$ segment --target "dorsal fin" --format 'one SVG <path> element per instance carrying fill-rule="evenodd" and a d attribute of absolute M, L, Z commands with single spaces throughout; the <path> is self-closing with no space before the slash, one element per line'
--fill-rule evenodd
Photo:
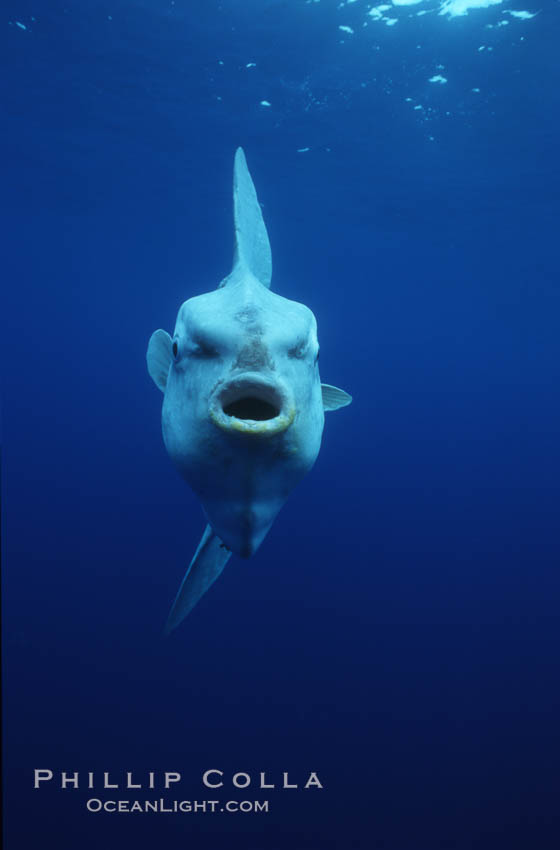
<path fill-rule="evenodd" d="M 239 147 L 235 154 L 233 191 L 234 197 L 234 213 L 235 243 L 233 273 L 239 268 L 249 272 L 266 287 L 270 288 L 272 265 L 270 245 L 260 206 L 252 179 L 248 169 L 243 149 Z"/>

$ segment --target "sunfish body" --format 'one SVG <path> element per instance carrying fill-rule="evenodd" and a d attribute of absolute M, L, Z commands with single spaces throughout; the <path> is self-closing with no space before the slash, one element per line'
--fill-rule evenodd
<path fill-rule="evenodd" d="M 202 504 L 208 524 L 167 620 L 167 632 L 176 627 L 220 574 L 232 552 L 246 558 L 256 551 L 294 486 L 312 466 L 319 452 L 325 412 L 350 404 L 351 397 L 343 391 L 320 382 L 316 319 L 308 307 L 270 292 L 271 252 L 262 214 L 242 149 L 236 150 L 234 178 L 235 252 L 232 272 L 215 291 L 188 299 L 180 308 L 173 337 L 161 329 L 153 332 L 147 351 L 148 372 L 164 394 L 162 417 L 163 438 L 169 455 Z"/>

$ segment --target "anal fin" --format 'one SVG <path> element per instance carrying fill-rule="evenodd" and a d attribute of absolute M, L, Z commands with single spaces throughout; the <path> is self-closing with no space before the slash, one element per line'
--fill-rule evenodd
<path fill-rule="evenodd" d="M 166 636 L 182 622 L 209 588 L 220 575 L 230 557 L 231 552 L 213 531 L 210 525 L 207 525 L 197 549 L 184 577 L 166 622 L 165 631 Z"/>

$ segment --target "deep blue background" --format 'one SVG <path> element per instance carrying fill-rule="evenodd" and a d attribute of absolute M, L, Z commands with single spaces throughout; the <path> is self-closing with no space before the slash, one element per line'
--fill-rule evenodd
<path fill-rule="evenodd" d="M 560 463 L 558 221 L 560 213 L 558 3 L 545 2 L 536 18 L 486 30 L 504 17 L 499 7 L 452 20 L 434 14 L 362 27 L 367 4 L 206 0 L 85 2 L 20 2 L 3 6 L 0 24 L 4 121 L 3 151 L 5 261 L 2 288 L 5 478 L 3 567 L 7 850 L 145 847 L 258 850 L 364 848 L 391 850 L 556 849 L 560 840 L 559 710 L 560 552 L 558 524 Z M 353 393 L 352 407 L 327 417 L 322 453 L 310 476 L 295 491 L 256 557 L 247 563 L 233 558 L 221 579 L 171 639 L 161 639 L 161 625 L 204 526 L 201 510 L 165 455 L 159 424 L 161 397 L 144 369 L 147 339 L 157 326 L 171 330 L 181 301 L 214 287 L 230 268 L 232 250 L 231 177 L 234 148 L 242 143 L 262 201 L 273 250 L 275 291 L 310 305 L 319 323 L 322 378 Z M 209 799 L 198 780 L 203 769 L 288 771 L 296 780 L 318 770 L 326 790 L 274 792 L 269 815 L 95 815 L 85 812 L 86 792 L 31 789 L 34 767 L 68 770 L 181 770 L 186 780 L 180 798 Z M 224 798 L 266 798 L 254 791 L 224 794 Z M 445 85 L 427 82 L 435 72 L 448 77 Z"/>

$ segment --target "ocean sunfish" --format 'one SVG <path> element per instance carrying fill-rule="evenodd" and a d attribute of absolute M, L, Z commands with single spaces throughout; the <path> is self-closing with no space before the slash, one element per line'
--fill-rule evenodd
<path fill-rule="evenodd" d="M 201 502 L 208 524 L 181 585 L 166 624 L 166 633 L 177 627 L 220 574 L 232 553 L 249 558 L 259 547 L 292 489 L 312 466 L 319 452 L 325 412 L 348 405 L 353 399 L 344 391 L 320 381 L 318 363 L 319 349 L 315 316 L 307 307 L 270 291 L 272 267 L 270 246 L 258 199 L 242 148 L 235 154 L 233 195 L 234 203 L 235 245 L 233 269 L 214 291 L 190 298 L 180 306 L 173 337 L 160 328 L 151 335 L 147 352 L 148 372 L 164 395 L 162 415 L 163 441 L 172 460 Z"/>

